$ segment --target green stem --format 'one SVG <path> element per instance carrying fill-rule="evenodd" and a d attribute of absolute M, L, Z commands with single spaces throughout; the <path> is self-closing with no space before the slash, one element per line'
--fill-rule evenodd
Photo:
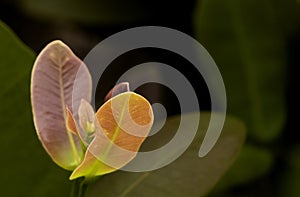
<path fill-rule="evenodd" d="M 80 179 L 77 179 L 72 182 L 72 187 L 70 195 L 70 197 L 77 197 L 77 195 L 79 188 L 79 182 L 78 184 L 79 180 Z"/>
<path fill-rule="evenodd" d="M 78 197 L 84 197 L 85 195 L 85 193 L 87 189 L 88 184 L 86 183 L 84 179 L 83 179 L 80 184 L 78 195 Z"/>
<path fill-rule="evenodd" d="M 70 197 L 84 197 L 85 195 L 85 193 L 87 189 L 88 184 L 87 183 L 84 178 L 80 178 L 75 180 L 74 179 L 72 188 L 71 192 Z"/>

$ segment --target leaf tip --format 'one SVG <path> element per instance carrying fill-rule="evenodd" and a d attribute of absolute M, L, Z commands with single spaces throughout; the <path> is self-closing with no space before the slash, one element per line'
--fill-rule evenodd
<path fill-rule="evenodd" d="M 129 82 L 122 82 L 120 83 L 119 83 L 116 85 L 109 91 L 105 97 L 104 101 L 106 102 L 107 101 L 111 98 L 118 95 L 119 94 L 130 91 Z"/>

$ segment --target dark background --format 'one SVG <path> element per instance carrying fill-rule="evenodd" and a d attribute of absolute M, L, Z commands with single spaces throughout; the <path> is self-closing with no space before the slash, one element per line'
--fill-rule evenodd
<path fill-rule="evenodd" d="M 257 17 L 256 21 L 250 24 L 248 31 L 249 35 L 262 34 L 269 35 L 272 43 L 278 41 L 274 34 L 280 34 L 280 46 L 274 44 L 274 48 L 278 47 L 279 52 L 270 57 L 281 55 L 283 64 L 271 66 L 271 75 L 275 66 L 280 67 L 279 78 L 271 80 L 272 86 L 265 86 L 259 83 L 257 87 L 260 92 L 268 92 L 274 88 L 278 90 L 282 99 L 279 105 L 283 106 L 283 110 L 275 113 L 283 114 L 283 123 L 278 128 L 276 136 L 269 139 L 260 138 L 259 134 L 251 134 L 251 122 L 247 118 L 248 111 L 244 112 L 242 108 L 236 109 L 247 104 L 235 98 L 230 101 L 232 89 L 238 87 L 233 96 L 242 97 L 246 96 L 239 88 L 243 89 L 243 83 L 239 84 L 243 79 L 236 78 L 242 65 L 236 64 L 234 58 L 238 59 L 240 54 L 236 52 L 236 57 L 228 57 L 225 52 L 231 48 L 217 48 L 211 39 L 217 40 L 221 42 L 232 39 L 222 31 L 230 28 L 230 22 L 219 18 L 220 22 L 211 34 L 208 29 L 199 28 L 198 23 L 205 24 L 204 28 L 214 24 L 217 20 L 208 18 L 204 23 L 200 16 L 220 17 L 220 13 L 228 8 L 221 6 L 227 3 L 214 0 L 216 7 L 211 6 L 209 11 L 204 5 L 208 1 L 137 1 L 98 1 L 94 0 L 82 1 L 76 1 L 60 0 L 50 1 L 21 0 L 17 1 L 1 0 L 0 5 L 0 19 L 13 29 L 23 42 L 37 53 L 48 43 L 55 39 L 62 39 L 82 59 L 91 49 L 103 39 L 115 33 L 132 27 L 152 25 L 163 26 L 176 29 L 196 38 L 204 45 L 220 67 L 221 75 L 224 70 L 225 85 L 229 93 L 229 113 L 237 116 L 245 121 L 250 130 L 247 140 L 248 150 L 240 160 L 224 178 L 210 196 L 298 196 L 300 192 L 300 163 L 298 158 L 300 155 L 298 119 L 299 103 L 299 93 L 300 37 L 300 4 L 295 1 L 287 0 L 261 1 L 245 2 L 236 0 L 227 2 L 228 6 L 242 8 L 241 13 L 244 18 L 233 16 L 233 21 L 238 21 L 244 19 L 241 24 L 253 16 Z M 185 59 L 171 52 L 157 49 L 146 48 L 132 51 L 122 55 L 113 62 L 100 80 L 97 92 L 96 106 L 100 106 L 105 95 L 122 73 L 137 64 L 149 61 L 163 62 L 176 68 L 188 78 L 196 90 L 198 98 L 201 98 L 200 107 L 204 110 L 210 110 L 210 101 L 206 86 L 201 77 Z M 153 102 L 161 102 L 166 108 L 169 116 L 179 113 L 178 104 L 175 95 L 165 87 L 155 84 L 149 84 L 136 90 Z M 264 65 L 243 70 L 258 76 Z M 275 33 L 261 22 L 266 18 L 270 19 L 270 24 L 276 24 Z M 276 93 L 264 95 L 265 102 L 271 101 L 278 95 Z M 258 47 L 265 40 L 256 39 L 248 41 Z M 250 151 L 254 155 L 263 155 L 260 159 L 247 155 Z M 232 71 L 229 78 L 226 74 L 228 69 L 238 68 Z M 233 40 L 241 38 L 237 33 Z M 215 10 L 215 14 L 205 15 Z M 229 62 L 233 62 L 231 66 L 226 67 Z M 267 107 L 266 111 L 273 111 Z M 267 54 L 271 51 L 263 51 Z M 247 61 L 251 62 L 251 56 Z M 246 37 L 244 42 L 248 42 Z M 219 51 L 224 51 L 223 55 Z"/>

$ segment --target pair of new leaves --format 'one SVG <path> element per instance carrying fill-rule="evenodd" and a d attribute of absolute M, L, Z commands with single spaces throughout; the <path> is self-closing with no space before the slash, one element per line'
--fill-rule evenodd
<path fill-rule="evenodd" d="M 129 87 L 128 83 L 121 83 L 114 87 L 107 95 L 105 101 L 95 114 L 90 102 L 91 102 L 92 82 L 90 74 L 85 64 L 78 58 L 73 53 L 65 44 L 60 41 L 53 41 L 44 48 L 37 58 L 33 67 L 31 83 L 31 97 L 35 127 L 40 140 L 43 146 L 54 162 L 66 170 L 74 170 L 70 177 L 71 180 L 79 177 L 84 176 L 88 178 L 112 172 L 124 166 L 134 158 L 142 143 L 149 132 L 153 122 L 153 114 L 150 103 L 142 96 L 129 91 Z"/>

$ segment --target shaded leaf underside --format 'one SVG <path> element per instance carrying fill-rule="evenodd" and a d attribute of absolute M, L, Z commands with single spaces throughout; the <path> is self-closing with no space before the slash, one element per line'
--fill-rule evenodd
<path fill-rule="evenodd" d="M 178 159 L 166 167 L 156 170 L 148 172 L 139 173 L 119 171 L 104 176 L 95 183 L 88 191 L 88 197 L 105 196 L 123 196 L 140 196 L 144 197 L 161 196 L 169 196 L 180 197 L 184 196 L 197 197 L 206 195 L 212 188 L 231 165 L 237 156 L 243 144 L 245 136 L 245 129 L 243 124 L 239 121 L 231 117 L 227 117 L 225 124 L 220 137 L 215 146 L 209 154 L 203 158 L 198 158 L 198 152 L 210 119 L 210 113 L 201 113 L 200 126 L 193 142 L 184 154 Z M 177 129 L 178 122 L 180 121 L 180 116 L 176 116 L 167 119 L 165 126 L 161 131 L 166 138 L 171 130 Z M 194 113 L 182 115 L 193 119 Z"/>

